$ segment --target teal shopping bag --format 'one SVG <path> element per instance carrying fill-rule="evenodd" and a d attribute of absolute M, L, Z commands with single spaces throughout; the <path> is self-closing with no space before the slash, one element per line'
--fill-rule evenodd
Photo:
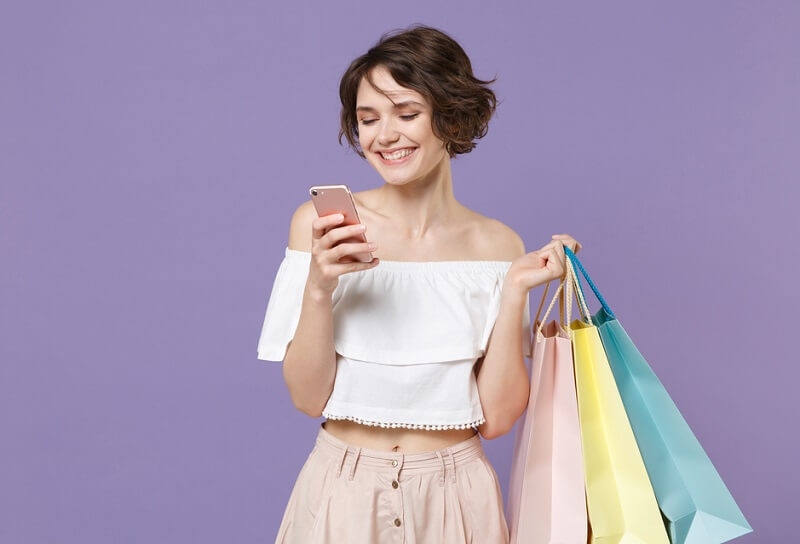
<path fill-rule="evenodd" d="M 573 252 L 566 248 L 565 252 L 574 266 L 583 274 L 603 307 L 591 318 L 598 330 L 621 397 L 665 521 L 672 544 L 719 544 L 753 531 L 706 453 L 664 387 L 611 310 Z"/>

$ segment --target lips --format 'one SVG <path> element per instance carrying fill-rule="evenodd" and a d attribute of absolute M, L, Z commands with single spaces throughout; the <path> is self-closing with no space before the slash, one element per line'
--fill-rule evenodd
<path fill-rule="evenodd" d="M 403 148 L 398 150 L 376 152 L 383 160 L 383 161 L 387 163 L 394 163 L 401 162 L 416 151 L 416 148 Z"/>

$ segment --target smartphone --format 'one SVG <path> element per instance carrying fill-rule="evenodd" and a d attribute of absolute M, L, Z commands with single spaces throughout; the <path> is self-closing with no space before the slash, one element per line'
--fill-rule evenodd
<path fill-rule="evenodd" d="M 351 192 L 346 185 L 322 185 L 318 186 L 312 186 L 309 190 L 309 194 L 319 217 L 339 213 L 344 214 L 344 220 L 342 225 L 354 225 L 360 223 L 354 200 Z M 367 252 L 352 255 L 354 259 L 361 262 L 371 262 L 373 259 L 372 253 Z M 363 233 L 351 239 L 344 240 L 348 242 L 367 242 L 366 236 Z"/>

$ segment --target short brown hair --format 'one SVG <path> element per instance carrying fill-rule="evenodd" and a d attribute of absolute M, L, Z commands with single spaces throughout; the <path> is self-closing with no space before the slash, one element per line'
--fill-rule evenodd
<path fill-rule="evenodd" d="M 425 26 L 415 26 L 405 30 L 384 35 L 377 44 L 352 62 L 342 77 L 339 90 L 341 105 L 339 143 L 345 137 L 348 143 L 360 156 L 365 156 L 358 143 L 358 120 L 356 114 L 356 100 L 359 85 L 363 78 L 370 82 L 370 72 L 378 66 L 386 68 L 398 84 L 420 93 L 429 103 L 432 109 L 432 127 L 434 134 L 443 141 L 450 156 L 468 153 L 476 146 L 476 140 L 486 135 L 489 121 L 496 108 L 496 96 L 488 86 L 496 80 L 479 80 L 473 74 L 470 59 L 460 45 L 444 32 Z"/>

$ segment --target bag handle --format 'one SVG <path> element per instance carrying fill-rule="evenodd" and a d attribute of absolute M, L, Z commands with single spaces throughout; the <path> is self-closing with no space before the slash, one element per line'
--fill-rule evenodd
<path fill-rule="evenodd" d="M 567 259 L 566 264 L 566 274 L 568 285 L 574 288 L 575 295 L 578 305 L 579 313 L 585 322 L 591 325 L 592 323 L 591 314 L 588 308 L 583 291 L 571 261 Z"/>
<path fill-rule="evenodd" d="M 537 309 L 533 323 L 533 327 L 531 333 L 535 336 L 534 340 L 538 341 L 541 336 L 542 325 L 540 321 L 540 317 L 551 282 L 545 283 L 545 285 L 540 302 Z M 544 318 L 546 320 L 550 312 L 552 305 L 552 301 L 546 312 Z M 560 290 L 561 286 L 559 286 L 559 290 L 554 295 L 554 299 Z"/>
<path fill-rule="evenodd" d="M 564 251 L 568 261 L 568 267 L 572 272 L 576 288 L 579 298 L 583 298 L 583 294 L 579 276 L 575 272 L 575 267 L 579 270 L 587 282 L 603 308 L 610 318 L 615 319 L 614 314 L 596 286 L 575 254 L 571 249 L 565 246 Z M 584 301 L 584 308 L 589 309 L 585 305 L 585 298 Z"/>
<path fill-rule="evenodd" d="M 545 284 L 543 293 L 537 310 L 535 316 L 534 323 L 538 323 L 542 311 L 551 282 Z M 549 313 L 550 309 L 549 306 L 544 318 L 546 319 Z M 559 293 L 557 291 L 556 295 Z"/>
<path fill-rule="evenodd" d="M 540 321 L 539 317 L 541 313 L 550 283 L 547 284 L 543 293 L 539 308 L 536 314 L 536 318 L 533 324 L 538 324 L 536 327 L 536 339 L 539 340 L 542 334 L 542 330 L 555 304 L 556 300 L 560 300 L 561 303 L 559 309 L 559 322 L 563 325 L 564 314 L 563 313 L 563 305 L 564 299 L 563 290 L 565 282 L 561 280 L 548 306 L 542 319 Z M 569 314 L 569 309 L 567 311 Z"/>

